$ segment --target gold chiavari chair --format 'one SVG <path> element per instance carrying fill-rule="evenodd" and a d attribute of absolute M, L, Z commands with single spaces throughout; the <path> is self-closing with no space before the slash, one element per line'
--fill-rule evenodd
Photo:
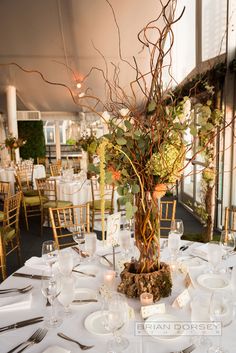
<path fill-rule="evenodd" d="M 1 272 L 3 280 L 6 278 L 6 257 L 14 251 L 17 251 L 19 265 L 21 265 L 21 254 L 20 250 L 19 229 L 19 218 L 21 199 L 21 192 L 18 193 L 5 199 L 4 204 L 4 216 L 3 225 L 0 229 L 0 238 L 1 236 L 0 245 L 0 259 L 1 263 L 0 264 Z"/>
<path fill-rule="evenodd" d="M 50 208 L 49 210 L 50 220 L 52 227 L 54 238 L 59 248 L 67 247 L 76 244 L 73 239 L 73 235 L 78 229 L 80 226 L 82 230 L 89 232 L 90 230 L 89 205 L 87 202 L 86 204 L 74 206 L 57 208 Z"/>
<path fill-rule="evenodd" d="M 167 201 L 164 200 L 160 202 L 160 233 L 162 237 L 167 237 L 169 232 L 171 228 L 171 220 L 172 222 L 175 218 L 176 210 L 176 200 L 168 201 Z"/>
<path fill-rule="evenodd" d="M 16 172 L 19 177 L 20 177 L 22 184 L 25 183 L 30 184 L 32 188 L 33 184 L 33 178 L 34 164 L 29 162 L 30 163 L 23 163 L 17 166 Z"/>
<path fill-rule="evenodd" d="M 24 188 L 23 188 L 21 180 L 18 175 L 17 173 L 15 176 L 16 181 L 17 189 L 22 192 L 22 205 L 24 213 L 26 227 L 28 231 L 29 229 L 28 217 L 40 216 L 41 214 L 41 203 L 38 191 L 37 190 L 33 190 L 30 185 L 28 185 L 24 184 Z"/>
<path fill-rule="evenodd" d="M 97 179 L 97 178 L 92 177 L 90 180 L 91 184 L 91 188 L 92 200 L 90 203 L 90 218 L 92 226 L 92 230 L 94 229 L 95 217 L 97 221 L 101 221 L 101 204 L 100 189 L 100 185 Z M 113 214 L 114 210 L 114 184 L 110 185 L 106 184 L 108 185 L 105 185 L 104 195 L 105 201 L 105 216 L 109 214 Z M 99 215 L 97 219 L 96 215 Z"/>
<path fill-rule="evenodd" d="M 57 199 L 57 193 L 56 180 L 51 180 L 46 178 L 42 178 L 40 179 L 35 179 L 36 181 L 37 189 L 39 193 L 41 212 L 41 234 L 43 234 L 43 225 L 45 221 L 49 221 L 49 208 L 57 208 L 69 206 L 72 206 L 72 202 L 68 201 L 60 200 Z"/>
<path fill-rule="evenodd" d="M 236 206 L 232 206 L 230 207 L 226 207 L 225 210 L 225 217 L 224 228 L 227 232 L 229 230 L 236 231 Z"/>
<path fill-rule="evenodd" d="M 0 224 L 3 220 L 4 216 L 3 207 L 4 209 L 4 202 L 6 198 L 10 196 L 11 192 L 10 186 L 10 182 L 0 181 Z"/>
<path fill-rule="evenodd" d="M 58 164 L 51 164 L 49 165 L 51 176 L 60 176 L 61 174 L 61 166 Z"/>

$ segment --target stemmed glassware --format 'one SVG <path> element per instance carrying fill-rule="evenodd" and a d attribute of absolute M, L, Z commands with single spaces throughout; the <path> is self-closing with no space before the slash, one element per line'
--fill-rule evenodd
<path fill-rule="evenodd" d="M 221 325 L 221 329 L 226 326 L 227 326 L 232 322 L 233 316 L 233 304 L 232 299 L 229 292 L 223 291 L 216 291 L 212 294 L 209 312 L 210 314 L 210 320 L 213 322 L 219 322 Z M 219 335 L 218 346 L 216 347 L 211 346 L 208 350 L 208 353 L 224 353 L 228 352 L 222 347 L 221 341 L 222 335 L 222 331 Z"/>
<path fill-rule="evenodd" d="M 122 255 L 126 258 L 127 258 L 130 252 L 131 246 L 131 235 L 130 231 L 126 230 L 121 230 L 119 233 L 119 243 L 121 247 L 122 251 Z"/>
<path fill-rule="evenodd" d="M 96 233 L 85 233 L 85 250 L 89 255 L 89 260 L 92 260 L 96 251 L 97 241 L 97 237 Z"/>
<path fill-rule="evenodd" d="M 180 245 L 180 234 L 178 233 L 174 233 L 170 232 L 168 238 L 168 248 L 170 252 L 171 258 L 171 264 L 173 265 L 176 260 L 179 251 Z"/>
<path fill-rule="evenodd" d="M 219 242 L 213 241 L 212 241 L 207 244 L 208 250 L 208 260 L 211 265 L 212 271 L 213 273 L 217 273 L 217 271 L 218 267 L 222 260 L 222 248 Z"/>
<path fill-rule="evenodd" d="M 52 268 L 53 264 L 55 264 L 58 258 L 58 247 L 55 241 L 51 240 L 43 242 L 42 247 L 42 257 L 47 265 L 48 265 L 50 269 L 50 273 L 52 276 Z"/>
<path fill-rule="evenodd" d="M 121 330 L 128 321 L 128 309 L 127 302 L 125 296 L 119 293 L 115 293 L 113 292 L 110 298 L 107 299 L 107 310 L 105 311 L 104 322 L 105 328 L 109 331 L 113 333 L 113 338 L 108 343 L 108 349 L 115 352 L 121 352 L 127 348 L 129 344 L 129 340 L 121 335 Z"/>
<path fill-rule="evenodd" d="M 62 275 L 67 276 L 71 275 L 73 268 L 73 257 L 71 252 L 70 249 L 64 249 L 60 251 L 59 252 L 58 261 L 59 269 Z"/>
<path fill-rule="evenodd" d="M 225 259 L 228 258 L 230 252 L 234 250 L 235 246 L 235 234 L 233 231 L 229 230 L 224 230 L 221 232 L 220 243 L 225 251 L 226 253 L 224 256 Z"/>
<path fill-rule="evenodd" d="M 61 288 L 59 296 L 58 294 L 58 299 L 60 303 L 64 306 L 64 313 L 67 317 L 72 315 L 72 311 L 70 309 L 70 305 L 72 302 L 74 298 L 75 292 L 75 286 L 74 279 L 72 276 L 69 276 L 61 278 Z"/>
<path fill-rule="evenodd" d="M 83 227 L 79 225 L 75 226 L 74 225 L 73 234 L 73 240 L 79 245 L 83 244 L 85 240 L 85 235 L 84 237 L 85 233 Z"/>
<path fill-rule="evenodd" d="M 183 221 L 180 219 L 175 219 L 171 221 L 171 228 L 170 232 L 173 233 L 179 234 L 181 238 L 181 236 L 182 236 L 184 232 L 184 228 Z"/>
<path fill-rule="evenodd" d="M 41 281 L 41 290 L 43 294 L 48 300 L 51 305 L 51 314 L 49 320 L 46 320 L 46 326 L 49 327 L 56 327 L 60 326 L 62 322 L 61 318 L 57 317 L 55 305 L 55 300 L 58 295 L 59 295 L 61 288 L 61 281 L 59 275 L 51 276 L 46 277 L 47 273 L 45 273 Z"/>

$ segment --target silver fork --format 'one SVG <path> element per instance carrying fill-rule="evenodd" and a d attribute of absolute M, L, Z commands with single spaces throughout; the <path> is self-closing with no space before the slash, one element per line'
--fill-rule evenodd
<path fill-rule="evenodd" d="M 25 293 L 31 290 L 33 287 L 32 285 L 28 285 L 28 286 L 21 288 L 16 288 L 2 289 L 0 290 L 0 294 L 11 293 L 17 292 L 21 293 Z"/>
<path fill-rule="evenodd" d="M 47 333 L 48 331 L 47 329 L 43 328 L 42 330 L 33 341 L 29 342 L 29 344 L 17 352 L 17 353 L 21 353 L 22 352 L 29 347 L 35 344 L 37 344 L 41 342 Z"/>
<path fill-rule="evenodd" d="M 95 346 L 90 346 L 84 345 L 77 341 L 69 337 L 62 333 L 57 333 L 58 336 L 66 340 L 76 343 L 78 346 L 79 344 L 80 349 L 83 350 L 87 350 L 92 348 Z M 19 351 L 18 353 L 20 353 Z"/>
<path fill-rule="evenodd" d="M 35 340 L 40 333 L 41 333 L 43 329 L 40 328 L 38 329 L 25 341 L 16 346 L 6 353 L 11 353 L 13 352 L 21 346 L 25 344 L 29 343 Z"/>

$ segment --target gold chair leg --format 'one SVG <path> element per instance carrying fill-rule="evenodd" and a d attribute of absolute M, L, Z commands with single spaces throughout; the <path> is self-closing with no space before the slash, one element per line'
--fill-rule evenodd
<path fill-rule="evenodd" d="M 27 210 L 25 204 L 23 206 L 24 209 L 25 221 L 27 231 L 29 231 L 29 227 L 27 214 Z"/>

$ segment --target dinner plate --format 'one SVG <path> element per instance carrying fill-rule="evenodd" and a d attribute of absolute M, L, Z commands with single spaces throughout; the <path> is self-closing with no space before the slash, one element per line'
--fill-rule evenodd
<path fill-rule="evenodd" d="M 202 274 L 197 278 L 197 282 L 203 287 L 207 289 L 213 290 L 220 289 L 224 289 L 230 285 L 230 284 L 229 280 L 222 275 L 218 274 Z"/>
<path fill-rule="evenodd" d="M 82 300 L 97 299 L 97 294 L 95 290 L 88 288 L 76 288 L 75 293 L 74 300 Z M 82 305 L 91 304 L 88 302 L 83 302 L 79 303 L 71 303 L 74 305 Z"/>
<path fill-rule="evenodd" d="M 106 311 L 96 311 L 87 316 L 84 322 L 84 325 L 87 330 L 88 331 L 93 334 L 102 336 L 106 336 L 111 335 L 111 332 L 107 331 L 104 326 L 104 322 L 106 313 Z"/>
<path fill-rule="evenodd" d="M 156 339 L 166 340 L 175 339 L 183 335 L 184 331 L 180 326 L 179 324 L 180 320 L 175 316 L 170 314 L 156 314 L 149 317 L 145 320 L 144 327 L 146 333 Z"/>

